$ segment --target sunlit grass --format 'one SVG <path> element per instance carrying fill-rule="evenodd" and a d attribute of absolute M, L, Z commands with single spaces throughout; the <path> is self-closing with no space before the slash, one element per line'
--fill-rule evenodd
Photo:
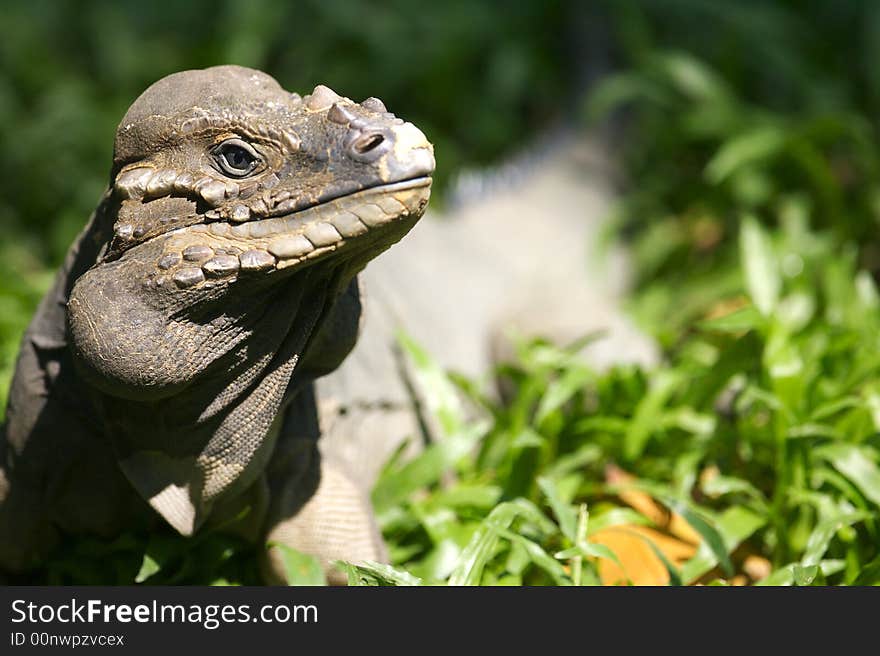
<path fill-rule="evenodd" d="M 678 567 L 665 561 L 670 582 L 728 581 L 740 574 L 746 557 L 766 558 L 773 568 L 765 583 L 878 583 L 878 511 L 880 507 L 880 361 L 877 290 L 870 277 L 856 270 L 850 257 L 834 251 L 833 241 L 793 224 L 773 238 L 753 220 L 744 220 L 740 242 L 741 288 L 735 303 L 706 309 L 706 315 L 689 326 L 665 363 L 650 371 L 625 366 L 600 374 L 589 369 L 575 352 L 536 342 L 521 345 L 519 361 L 502 372 L 517 392 L 505 403 L 487 401 L 466 381 L 441 376 L 427 355 L 405 340 L 434 399 L 455 399 L 448 391 L 455 386 L 469 396 L 481 419 L 468 421 L 456 402 L 437 403 L 447 434 L 416 460 L 390 464 L 380 479 L 373 496 L 396 567 L 427 583 L 476 584 L 590 584 L 600 582 L 598 562 L 617 555 L 590 538 L 611 525 L 653 525 L 653 521 L 620 500 L 625 489 L 636 488 L 685 520 L 700 541 L 693 556 Z M 397 574 L 371 569 L 351 573 L 352 581 L 398 583 Z M 778 264 L 794 252 L 804 259 L 797 272 L 784 273 Z M 631 474 L 624 484 L 609 482 L 608 466 L 619 466 Z"/>

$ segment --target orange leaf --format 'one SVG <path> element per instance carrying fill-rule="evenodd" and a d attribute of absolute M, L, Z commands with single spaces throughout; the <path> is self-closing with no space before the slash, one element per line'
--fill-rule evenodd
<path fill-rule="evenodd" d="M 671 512 L 655 501 L 646 493 L 636 489 L 622 490 L 618 495 L 624 503 L 626 503 L 649 519 L 657 526 L 684 541 L 697 546 L 701 541 L 699 534 L 679 515 Z M 622 485 L 636 481 L 636 477 L 613 465 L 606 467 L 606 480 L 609 484 Z"/>
<path fill-rule="evenodd" d="M 669 575 L 663 563 L 649 545 L 647 539 L 674 565 L 679 566 L 693 556 L 696 550 L 694 545 L 651 528 L 637 525 L 620 525 L 601 530 L 591 537 L 591 541 L 605 546 L 612 550 L 618 558 L 620 565 L 608 559 L 599 559 L 598 566 L 600 579 L 604 585 L 618 585 L 630 582 L 635 585 L 653 586 L 669 584 Z"/>

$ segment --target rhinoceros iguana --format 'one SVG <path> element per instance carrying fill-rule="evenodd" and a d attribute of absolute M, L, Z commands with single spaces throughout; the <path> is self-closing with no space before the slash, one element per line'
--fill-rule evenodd
<path fill-rule="evenodd" d="M 39 564 L 59 538 L 69 533 L 110 537 L 128 529 L 147 529 L 164 520 L 184 536 L 248 512 L 235 528 L 251 538 L 279 542 L 318 556 L 325 565 L 335 559 L 382 560 L 383 548 L 365 493 L 316 448 L 319 428 L 313 381 L 337 367 L 356 342 L 362 303 L 356 276 L 366 263 L 403 237 L 422 215 L 429 198 L 434 161 L 432 146 L 418 128 L 392 115 L 376 97 L 357 104 L 321 85 L 305 97 L 286 91 L 263 72 L 232 66 L 173 74 L 153 84 L 134 102 L 117 129 L 109 188 L 77 241 L 24 336 L 13 381 L 0 449 L 0 571 L 19 572 Z M 270 581 L 282 581 L 277 554 L 270 553 L 266 574 Z"/>

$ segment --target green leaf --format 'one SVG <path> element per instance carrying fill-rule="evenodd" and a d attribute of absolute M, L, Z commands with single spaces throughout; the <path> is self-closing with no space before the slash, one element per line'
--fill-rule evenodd
<path fill-rule="evenodd" d="M 859 271 L 855 279 L 857 297 L 866 311 L 876 311 L 880 306 L 880 292 L 878 292 L 877 286 L 869 272 L 865 271 Z"/>
<path fill-rule="evenodd" d="M 141 566 L 135 578 L 135 583 L 142 583 L 148 579 L 160 570 L 160 565 L 148 553 L 144 553 Z"/>
<path fill-rule="evenodd" d="M 820 571 L 818 566 L 814 565 L 810 566 L 793 565 L 792 569 L 794 584 L 798 586 L 810 586 Z"/>
<path fill-rule="evenodd" d="M 564 372 L 560 378 L 552 381 L 548 386 L 541 400 L 536 413 L 535 422 L 539 425 L 551 414 L 568 402 L 577 392 L 581 391 L 588 382 L 595 378 L 595 374 L 591 370 L 581 366 L 572 366 Z"/>
<path fill-rule="evenodd" d="M 486 434 L 490 427 L 489 422 L 477 422 L 465 428 L 461 433 L 448 436 L 430 445 L 420 454 L 397 469 L 385 470 L 374 487 L 372 498 L 377 513 L 382 514 L 423 487 L 437 483 L 446 472 L 460 459 L 470 452 Z"/>
<path fill-rule="evenodd" d="M 563 534 L 574 544 L 577 540 L 576 536 L 577 522 L 577 515 L 575 511 L 569 504 L 562 500 L 558 492 L 555 481 L 544 477 L 539 477 L 537 481 L 539 487 L 547 499 L 556 517 Z"/>
<path fill-rule="evenodd" d="M 588 120 L 597 121 L 616 108 L 632 102 L 646 101 L 661 103 L 666 102 L 666 96 L 657 84 L 641 75 L 623 73 L 603 78 L 587 98 L 586 112 Z"/>
<path fill-rule="evenodd" d="M 827 559 L 819 562 L 818 565 L 823 576 L 828 577 L 834 574 L 841 572 L 846 569 L 846 561 L 842 559 Z"/>
<path fill-rule="evenodd" d="M 449 586 L 478 585 L 482 578 L 483 571 L 487 563 L 495 554 L 495 550 L 499 537 L 497 532 L 484 520 L 459 558 L 459 563 L 450 576 L 448 582 Z"/>
<path fill-rule="evenodd" d="M 154 535 L 149 540 L 144 548 L 141 565 L 135 579 L 136 584 L 145 582 L 177 561 L 185 557 L 188 545 L 181 540 L 163 535 Z"/>
<path fill-rule="evenodd" d="M 723 143 L 705 167 L 705 177 L 710 183 L 718 185 L 736 172 L 746 167 L 758 164 L 779 154 L 786 147 L 787 138 L 784 132 L 775 127 L 759 127 L 742 134 L 738 135 Z"/>
<path fill-rule="evenodd" d="M 595 444 L 590 443 L 580 447 L 575 451 L 571 453 L 558 456 L 553 462 L 549 463 L 546 471 L 548 477 L 558 479 L 574 471 L 583 469 L 584 467 L 597 461 L 602 457 L 602 449 Z"/>
<path fill-rule="evenodd" d="M 524 549 L 530 560 L 533 563 L 549 574 L 553 578 L 555 585 L 571 585 L 571 581 L 563 568 L 558 561 L 547 554 L 540 545 L 504 527 L 490 523 L 489 527 L 500 536 L 519 546 Z"/>
<path fill-rule="evenodd" d="M 417 343 L 411 337 L 401 330 L 397 334 L 398 343 L 409 356 L 415 371 L 415 377 L 423 394 L 428 411 L 438 419 L 443 435 L 448 436 L 461 433 L 465 430 L 466 423 L 462 406 L 457 390 L 439 364 Z"/>
<path fill-rule="evenodd" d="M 708 62 L 684 52 L 667 52 L 660 57 L 658 63 L 661 70 L 679 93 L 683 94 L 696 103 L 709 103 L 714 107 L 731 103 L 733 99 L 729 90 L 723 78 L 711 68 Z"/>
<path fill-rule="evenodd" d="M 833 537 L 842 527 L 850 526 L 871 516 L 870 514 L 862 512 L 843 514 L 822 521 L 816 526 L 808 539 L 804 554 L 801 560 L 801 565 L 807 567 L 818 565 L 828 548 Z"/>
<path fill-rule="evenodd" d="M 455 568 L 461 555 L 462 548 L 457 542 L 450 538 L 446 538 L 437 542 L 434 548 L 429 551 L 421 560 L 417 571 L 413 568 L 412 573 L 430 581 L 437 581 L 446 579 Z"/>
<path fill-rule="evenodd" d="M 816 304 L 812 295 L 804 292 L 797 292 L 789 295 L 782 299 L 778 306 L 775 316 L 776 320 L 790 332 L 795 333 L 805 328 L 809 323 L 812 318 L 816 308 Z"/>
<path fill-rule="evenodd" d="M 865 386 L 863 393 L 864 397 L 864 403 L 866 408 L 870 414 L 872 419 L 874 430 L 880 433 L 880 389 L 876 383 Z"/>
<path fill-rule="evenodd" d="M 766 503 L 763 494 L 753 485 L 749 482 L 736 477 L 719 475 L 709 478 L 701 483 L 701 488 L 704 494 L 713 497 L 717 497 L 735 493 L 742 493 L 763 504 Z"/>
<path fill-rule="evenodd" d="M 786 432 L 787 439 L 797 439 L 823 437 L 828 437 L 834 439 L 840 438 L 840 432 L 832 426 L 815 423 L 809 423 L 790 427 Z"/>
<path fill-rule="evenodd" d="M 592 535 L 610 527 L 629 524 L 644 525 L 652 524 L 650 520 L 640 513 L 628 507 L 617 507 L 592 515 L 589 526 L 588 535 Z"/>
<path fill-rule="evenodd" d="M 648 536 L 642 535 L 638 535 L 649 547 L 655 555 L 661 561 L 669 576 L 669 586 L 682 586 L 683 583 L 680 571 L 671 563 L 664 553 Z"/>
<path fill-rule="evenodd" d="M 663 418 L 663 426 L 669 428 L 678 428 L 687 432 L 702 436 L 709 437 L 713 434 L 717 426 L 717 418 L 714 414 L 696 412 L 692 407 L 682 406 L 675 409 L 665 414 Z"/>
<path fill-rule="evenodd" d="M 856 578 L 851 584 L 855 586 L 873 586 L 880 585 L 880 554 L 863 567 Z"/>
<path fill-rule="evenodd" d="M 348 586 L 418 586 L 423 585 L 422 580 L 400 569 L 385 564 L 368 561 L 358 565 L 347 563 L 343 561 L 337 561 L 333 564 L 348 575 Z"/>
<path fill-rule="evenodd" d="M 517 511 L 517 516 L 534 525 L 540 531 L 549 535 L 558 533 L 558 526 L 544 514 L 537 505 L 525 498 L 518 498 L 506 503 L 513 507 Z"/>
<path fill-rule="evenodd" d="M 862 401 L 859 397 L 853 396 L 848 396 L 824 403 L 815 409 L 810 416 L 810 422 L 820 422 L 821 420 L 829 418 L 841 412 L 861 405 Z"/>
<path fill-rule="evenodd" d="M 624 456 L 629 460 L 634 460 L 641 455 L 652 433 L 660 426 L 664 407 L 680 382 L 680 376 L 674 372 L 665 370 L 657 373 L 648 392 L 639 402 L 636 408 L 635 413 L 624 435 Z"/>
<path fill-rule="evenodd" d="M 745 216 L 741 222 L 740 235 L 740 262 L 745 275 L 746 288 L 755 306 L 762 315 L 767 316 L 772 314 L 777 305 L 782 285 L 777 260 L 769 237 L 754 216 Z"/>
<path fill-rule="evenodd" d="M 790 563 L 775 570 L 766 578 L 753 584 L 757 586 L 774 586 L 811 585 L 819 573 L 825 576 L 829 576 L 842 570 L 845 565 L 841 560 L 824 560 L 814 565 L 805 567 L 797 563 Z M 853 585 L 866 585 L 869 583 L 862 583 L 854 582 Z"/>
<path fill-rule="evenodd" d="M 685 584 L 691 583 L 715 567 L 719 562 L 723 562 L 719 557 L 718 551 L 723 551 L 725 557 L 741 543 L 766 523 L 766 518 L 743 506 L 734 506 L 727 509 L 719 515 L 715 523 L 715 527 L 722 543 L 719 548 L 715 537 L 715 547 L 710 546 L 704 539 L 693 558 L 684 564 L 681 569 L 681 577 Z M 729 569 L 725 571 L 732 573 L 732 565 L 727 557 Z M 694 525 L 695 530 L 700 530 Z"/>
<path fill-rule="evenodd" d="M 481 523 L 462 553 L 457 566 L 449 578 L 448 585 L 478 585 L 481 581 L 484 569 L 491 558 L 494 557 L 499 535 L 497 528 L 508 528 L 517 517 L 524 517 L 551 532 L 555 527 L 534 505 L 522 498 L 509 502 L 504 502 L 495 507 Z"/>
<path fill-rule="evenodd" d="M 797 564 L 789 564 L 775 570 L 764 579 L 755 583 L 755 586 L 791 586 L 794 582 L 794 568 Z"/>
<path fill-rule="evenodd" d="M 620 566 L 620 561 L 614 552 L 609 548 L 603 544 L 591 542 L 581 542 L 579 544 L 555 553 L 554 557 L 561 560 L 567 560 L 578 556 L 594 558 L 603 558 L 611 560 Z"/>
<path fill-rule="evenodd" d="M 524 427 L 522 430 L 515 434 L 515 435 L 510 443 L 511 448 L 516 449 L 521 449 L 537 447 L 542 447 L 546 441 L 541 435 L 534 430 L 528 427 Z"/>
<path fill-rule="evenodd" d="M 589 514 L 587 505 L 583 503 L 578 506 L 577 523 L 574 544 L 580 546 L 588 545 L 587 539 L 589 524 Z M 575 586 L 580 586 L 584 583 L 583 570 L 583 559 L 580 557 L 574 557 L 571 561 L 571 575 L 572 581 Z"/>
<path fill-rule="evenodd" d="M 856 485 L 866 498 L 880 506 L 880 469 L 875 462 L 866 455 L 868 448 L 861 448 L 848 444 L 835 443 L 826 445 L 816 450 L 815 455 L 820 458 L 826 459 L 839 471 Z"/>
<path fill-rule="evenodd" d="M 495 485 L 476 483 L 460 482 L 451 488 L 439 490 L 432 495 L 430 503 L 434 505 L 447 506 L 452 509 L 458 509 L 471 507 L 487 511 L 497 505 L 502 493 L 502 489 Z"/>
<path fill-rule="evenodd" d="M 716 318 L 699 321 L 696 325 L 703 330 L 734 334 L 743 333 L 764 325 L 764 319 L 754 306 L 750 305 L 721 316 Z"/>
<path fill-rule="evenodd" d="M 528 553 L 524 547 L 518 544 L 512 544 L 506 562 L 505 567 L 510 574 L 517 576 L 521 576 L 531 561 Z"/>
<path fill-rule="evenodd" d="M 281 543 L 271 542 L 267 546 L 276 549 L 280 552 L 288 585 L 295 586 L 325 586 L 327 583 L 324 571 L 316 557 L 301 552 Z"/>
<path fill-rule="evenodd" d="M 703 544 L 708 547 L 727 576 L 732 576 L 734 572 L 733 566 L 729 558 L 728 551 L 724 538 L 709 522 L 687 504 L 683 502 L 668 499 L 664 502 L 673 511 L 682 516 L 688 523 L 703 539 Z"/>

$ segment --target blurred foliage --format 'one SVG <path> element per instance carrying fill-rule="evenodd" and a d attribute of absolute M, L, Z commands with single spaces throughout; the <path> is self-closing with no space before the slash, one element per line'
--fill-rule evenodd
<path fill-rule="evenodd" d="M 626 181 L 615 224 L 634 248 L 640 291 L 635 310 L 668 346 L 707 301 L 728 295 L 736 283 L 731 265 L 740 217 L 748 211 L 770 226 L 779 225 L 792 212 L 805 214 L 812 229 L 830 229 L 838 243 L 857 243 L 860 264 L 872 272 L 880 271 L 880 252 L 875 234 L 880 224 L 880 190 L 877 125 L 880 114 L 880 68 L 876 66 L 880 29 L 880 6 L 871 2 L 819 0 L 792 2 L 668 0 L 610 3 L 622 71 L 604 80 L 588 99 L 587 110 L 594 120 L 617 110 L 624 128 L 619 151 Z"/>
<path fill-rule="evenodd" d="M 699 549 L 680 567 L 666 561 L 670 582 L 726 582 L 743 573 L 748 557 L 766 558 L 772 568 L 764 584 L 880 584 L 880 438 L 880 296 L 870 275 L 856 270 L 854 251 L 841 254 L 832 235 L 809 233 L 803 220 L 792 220 L 773 236 L 750 217 L 741 231 L 735 300 L 693 325 L 668 363 L 650 371 L 623 366 L 602 374 L 585 366 L 576 349 L 560 349 L 538 341 L 521 345 L 518 361 L 500 372 L 517 392 L 505 404 L 487 399 L 470 381 L 443 376 L 425 353 L 405 342 L 447 434 L 414 461 L 389 463 L 372 496 L 398 569 L 348 568 L 353 584 L 402 584 L 398 577 L 408 572 L 423 583 L 478 584 L 598 584 L 597 562 L 618 557 L 593 538 L 611 526 L 653 525 L 655 520 L 632 509 L 620 499 L 628 488 L 639 489 L 685 519 L 699 538 Z M 482 420 L 472 421 L 449 391 L 456 385 L 481 410 Z M 634 476 L 623 483 L 611 481 L 606 472 L 609 463 L 618 463 Z M 782 264 L 794 253 L 803 261 L 797 271 L 785 271 Z"/>
<path fill-rule="evenodd" d="M 258 585 L 262 582 L 260 577 L 258 555 L 255 547 L 239 538 L 211 531 L 203 532 L 192 538 L 184 538 L 170 530 L 164 528 L 150 534 L 126 533 L 113 540 L 104 540 L 84 538 L 67 538 L 54 552 L 43 569 L 10 579 L 12 583 L 35 585 Z"/>

